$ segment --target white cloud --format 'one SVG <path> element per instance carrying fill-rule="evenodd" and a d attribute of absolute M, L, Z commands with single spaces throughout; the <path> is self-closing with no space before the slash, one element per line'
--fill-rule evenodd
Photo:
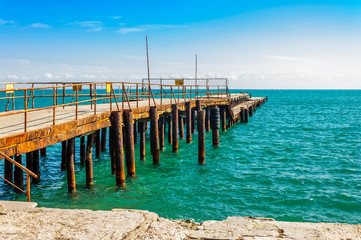
<path fill-rule="evenodd" d="M 97 77 L 95 75 L 91 74 L 82 74 L 81 73 L 80 78 L 87 79 L 94 79 Z"/>
<path fill-rule="evenodd" d="M 121 16 L 113 16 L 112 19 L 116 20 L 121 18 Z"/>
<path fill-rule="evenodd" d="M 99 21 L 76 21 L 72 23 L 69 23 L 69 25 L 74 25 L 79 26 L 83 28 L 87 29 L 88 32 L 97 32 L 102 30 L 103 28 L 103 22 Z"/>
<path fill-rule="evenodd" d="M 18 76 L 14 75 L 9 75 L 8 74 L 7 79 L 12 80 L 17 80 L 18 78 Z"/>
<path fill-rule="evenodd" d="M 70 74 L 64 74 L 64 78 L 67 79 L 71 79 L 75 78 L 75 76 Z"/>
<path fill-rule="evenodd" d="M 176 25 L 158 24 L 149 24 L 147 25 L 139 25 L 132 27 L 124 27 L 120 28 L 117 32 L 121 34 L 125 34 L 135 32 L 139 32 L 151 30 L 158 29 L 166 29 L 179 28 L 183 28 L 188 26 L 182 25 Z"/>
<path fill-rule="evenodd" d="M 6 63 L 11 64 L 15 63 L 24 65 L 28 65 L 30 62 L 29 60 L 25 59 L 0 59 L 0 63 Z"/>
<path fill-rule="evenodd" d="M 25 28 L 49 28 L 52 26 L 50 25 L 49 25 L 41 23 L 33 23 L 29 25 Z"/>
<path fill-rule="evenodd" d="M 0 19 L 0 26 L 3 25 L 13 25 L 14 23 L 14 21 L 10 20 L 6 20 Z"/>
<path fill-rule="evenodd" d="M 54 78 L 53 74 L 49 73 L 45 73 L 43 76 L 48 79 L 50 79 Z"/>
<path fill-rule="evenodd" d="M 283 61 L 294 62 L 310 63 L 314 63 L 318 64 L 321 63 L 321 64 L 325 62 L 323 62 L 318 60 L 305 58 L 294 57 L 280 56 L 270 55 L 272 56 L 265 56 L 266 58 L 271 59 Z"/>

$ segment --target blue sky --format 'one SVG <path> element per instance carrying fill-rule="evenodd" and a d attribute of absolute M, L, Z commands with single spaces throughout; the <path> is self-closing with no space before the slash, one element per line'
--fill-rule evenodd
<path fill-rule="evenodd" d="M 229 77 L 232 88 L 361 88 L 361 40 L 361 1 L 256 1 L 109 1 L 32 1 L 0 0 L 0 81 L 138 81 L 146 76 L 145 34 L 149 37 L 151 77 L 194 77 L 194 56 L 198 53 L 199 65 L 199 77 Z"/>

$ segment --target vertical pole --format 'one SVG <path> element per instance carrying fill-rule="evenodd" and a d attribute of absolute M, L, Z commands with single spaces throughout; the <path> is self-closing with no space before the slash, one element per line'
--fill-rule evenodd
<path fill-rule="evenodd" d="M 24 103 L 24 110 L 25 108 L 24 117 L 24 132 L 27 132 L 27 90 L 24 90 L 24 100 L 25 98 Z M 13 100 L 14 102 L 14 99 Z"/>
<path fill-rule="evenodd" d="M 128 109 L 123 111 L 124 116 L 123 114 L 124 119 L 123 119 L 125 127 L 125 143 L 126 141 L 125 148 L 125 154 L 126 160 L 127 174 L 128 176 L 135 177 L 135 165 L 134 146 L 133 125 L 133 113 Z"/>
<path fill-rule="evenodd" d="M 95 134 L 96 134 L 95 136 L 96 140 L 95 138 L 96 155 L 96 159 L 97 157 L 99 160 L 101 153 L 101 148 L 100 144 L 101 140 L 101 133 L 100 129 L 96 131 Z"/>
<path fill-rule="evenodd" d="M 66 104 L 65 103 L 65 87 L 64 87 L 63 88 L 62 91 L 63 89 L 62 93 L 62 97 L 63 99 L 62 98 L 63 102 L 62 101 L 63 105 Z M 66 84 L 64 83 L 63 83 L 63 86 Z M 64 105 L 63 108 L 64 110 L 65 107 Z"/>
<path fill-rule="evenodd" d="M 23 186 L 23 174 L 22 169 L 18 168 L 20 167 L 15 166 L 14 173 L 14 184 L 20 188 L 24 187 Z M 22 155 L 16 155 L 15 157 L 15 161 L 19 163 L 20 164 L 22 164 Z M 15 191 L 17 191 L 16 188 Z"/>
<path fill-rule="evenodd" d="M 164 149 L 164 141 L 165 125 L 165 119 L 166 118 L 163 117 L 159 118 L 159 147 L 160 151 L 163 151 Z"/>
<path fill-rule="evenodd" d="M 89 135 L 88 135 L 87 139 L 86 158 L 85 162 L 86 172 L 86 186 L 87 188 L 91 188 L 93 185 L 93 176 L 92 153 L 94 142 L 94 133 Z"/>
<path fill-rule="evenodd" d="M 134 139 L 134 144 L 137 144 L 138 137 L 137 134 L 137 123 L 138 122 L 134 121 L 133 131 Z"/>
<path fill-rule="evenodd" d="M 244 109 L 244 115 L 246 124 L 249 120 L 249 116 L 248 109 Z"/>
<path fill-rule="evenodd" d="M 205 164 L 205 112 L 203 111 L 198 111 L 197 116 L 197 122 L 198 140 L 198 163 L 202 165 Z"/>
<path fill-rule="evenodd" d="M 85 144 L 85 137 L 83 136 L 81 136 L 80 141 L 80 163 L 82 166 L 85 162 L 86 157 Z M 88 138 L 89 140 L 89 137 Z"/>
<path fill-rule="evenodd" d="M 26 175 L 27 183 L 27 189 L 26 193 L 27 197 L 27 202 L 30 202 L 31 201 L 30 196 L 30 175 L 27 171 Z"/>
<path fill-rule="evenodd" d="M 201 104 L 200 100 L 196 100 L 196 109 L 197 113 L 199 111 L 201 111 Z"/>
<path fill-rule="evenodd" d="M 172 121 L 173 123 L 172 118 L 172 116 L 169 116 L 168 119 L 168 143 L 171 144 L 172 144 L 172 137 L 173 139 L 172 134 L 173 129 L 172 126 Z"/>
<path fill-rule="evenodd" d="M 109 128 L 109 139 L 108 144 L 109 142 L 109 148 L 111 160 L 111 170 L 112 174 L 114 174 L 116 173 L 115 156 L 115 151 L 113 142 L 116 141 L 113 139 L 115 139 L 113 135 L 113 131 L 114 131 L 113 125 Z M 112 121 L 112 117 L 109 119 Z M 114 123 L 112 122 L 110 123 L 112 124 Z"/>
<path fill-rule="evenodd" d="M 13 163 L 10 162 L 5 159 L 4 160 L 4 178 L 9 181 L 12 182 L 13 182 Z M 6 184 L 6 181 L 5 182 Z"/>
<path fill-rule="evenodd" d="M 55 116 L 56 113 L 54 112 L 56 112 L 55 105 L 55 86 L 53 89 L 53 110 L 52 108 L 53 112 L 53 125 L 55 125 L 56 114 Z"/>
<path fill-rule="evenodd" d="M 65 171 L 66 170 L 67 162 L 67 142 L 66 140 L 62 142 L 62 154 L 61 167 L 61 171 Z"/>
<path fill-rule="evenodd" d="M 149 91 L 148 95 L 149 101 L 149 107 L 150 105 L 150 76 L 149 63 L 149 59 L 148 48 L 148 44 L 147 35 L 146 38 L 146 44 L 147 60 L 147 65 L 148 81 L 148 93 Z"/>
<path fill-rule="evenodd" d="M 40 156 L 42 157 L 46 157 L 47 153 L 46 149 L 47 151 L 46 147 L 42 148 L 40 150 Z"/>
<path fill-rule="evenodd" d="M 249 116 L 252 117 L 253 115 L 253 108 L 251 105 L 249 108 Z"/>
<path fill-rule="evenodd" d="M 206 110 L 206 131 L 209 132 L 210 130 L 210 108 L 212 107 L 207 107 Z"/>
<path fill-rule="evenodd" d="M 74 119 L 78 119 L 78 86 L 80 85 L 75 85 L 76 89 L 76 118 Z"/>
<path fill-rule="evenodd" d="M 210 115 L 212 133 L 212 141 L 214 146 L 219 146 L 219 137 L 220 119 L 220 112 L 218 107 L 216 106 L 215 106 L 211 108 L 210 112 L 211 116 Z"/>
<path fill-rule="evenodd" d="M 145 136 L 146 138 L 145 133 L 145 126 L 146 122 L 138 122 L 138 130 L 140 138 L 140 143 L 139 141 L 140 149 L 140 160 L 145 160 Z"/>
<path fill-rule="evenodd" d="M 159 141 L 158 136 L 159 138 L 158 125 L 158 115 L 156 107 L 151 107 L 150 110 L 150 120 L 151 118 L 150 127 L 150 135 L 152 143 L 151 146 L 152 147 L 153 163 L 154 165 L 158 165 L 159 163 Z"/>
<path fill-rule="evenodd" d="M 178 152 L 178 105 L 176 104 L 172 104 L 172 139 L 172 151 L 174 152 Z"/>
<path fill-rule="evenodd" d="M 33 163 L 32 170 L 37 176 L 38 174 L 38 178 L 34 178 L 32 179 L 33 183 L 39 183 L 40 181 L 40 167 L 39 154 L 39 150 L 34 150 L 32 156 L 33 154 Z"/>
<path fill-rule="evenodd" d="M 184 127 L 183 123 L 184 124 L 183 118 L 180 114 L 179 116 L 179 122 L 178 120 L 179 131 L 179 137 L 180 139 L 184 139 Z"/>
<path fill-rule="evenodd" d="M 226 112 L 224 108 L 221 108 L 221 117 L 220 115 L 221 119 L 221 122 L 222 132 L 225 132 L 226 130 Z"/>
<path fill-rule="evenodd" d="M 101 133 L 101 152 L 105 152 L 106 150 L 106 146 L 107 128 L 102 128 Z"/>
<path fill-rule="evenodd" d="M 186 141 L 187 143 L 191 143 L 192 142 L 191 125 L 191 106 L 190 102 L 186 102 L 185 105 L 186 103 Z"/>
<path fill-rule="evenodd" d="M 197 110 L 193 109 L 191 111 L 191 131 L 194 135 L 195 131 L 195 123 L 196 119 L 195 121 L 196 115 L 196 111 Z"/>
<path fill-rule="evenodd" d="M 71 194 L 72 193 L 76 191 L 75 175 L 74 164 L 74 160 L 75 138 L 72 138 L 68 140 L 67 151 L 67 172 L 68 190 Z"/>

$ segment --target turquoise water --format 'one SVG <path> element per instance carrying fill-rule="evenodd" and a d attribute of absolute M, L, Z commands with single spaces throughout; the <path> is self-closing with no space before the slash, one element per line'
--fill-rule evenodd
<path fill-rule="evenodd" d="M 102 153 L 101 159 L 94 159 L 94 179 L 95 187 L 91 190 L 85 189 L 85 168 L 79 165 L 79 148 L 76 149 L 76 173 L 77 195 L 71 195 L 67 193 L 66 173 L 60 171 L 61 145 L 48 146 L 48 156 L 41 159 L 41 184 L 32 185 L 32 200 L 44 207 L 103 209 L 121 208 L 142 209 L 156 212 L 162 217 L 178 219 L 192 219 L 196 221 L 221 220 L 229 216 L 240 216 L 269 217 L 285 221 L 296 221 L 361 223 L 361 120 L 361 91 L 250 90 L 253 96 L 268 96 L 268 101 L 259 108 L 247 124 L 236 124 L 226 132 L 220 134 L 220 147 L 212 147 L 210 133 L 206 133 L 206 166 L 197 165 L 197 135 L 193 135 L 193 144 L 187 144 L 184 140 L 180 140 L 179 153 L 172 153 L 170 145 L 166 144 L 165 150 L 161 154 L 160 166 L 152 166 L 149 142 L 149 133 L 147 133 L 147 158 L 145 162 L 139 161 L 139 144 L 136 145 L 136 179 L 127 179 L 126 190 L 115 189 L 115 176 L 111 174 L 109 152 Z M 26 200 L 25 195 L 13 193 L 11 188 L 0 186 L 0 199 Z M 0 173 L 3 177 L 3 161 L 0 161 Z"/>

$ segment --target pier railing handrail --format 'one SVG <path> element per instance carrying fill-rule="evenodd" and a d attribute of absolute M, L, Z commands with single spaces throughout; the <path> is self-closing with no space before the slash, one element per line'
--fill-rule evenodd
<path fill-rule="evenodd" d="M 13 88 L 0 90 L 0 94 L 5 92 L 5 96 L 0 97 L 0 100 L 7 100 L 5 112 L 0 112 L 0 118 L 6 116 L 18 114 L 24 114 L 24 132 L 27 132 L 27 113 L 49 109 L 53 110 L 53 126 L 56 122 L 56 108 L 64 108 L 68 106 L 75 106 L 75 119 L 78 119 L 78 105 L 89 105 L 94 111 L 95 116 L 97 113 L 97 102 L 101 101 L 105 104 L 109 103 L 109 111 L 112 111 L 114 102 L 118 111 L 122 109 L 132 109 L 131 102 L 136 102 L 135 108 L 139 108 L 139 101 L 147 101 L 148 107 L 157 105 L 156 99 L 160 100 L 161 106 L 165 99 L 169 99 L 170 103 L 176 103 L 188 101 L 192 99 L 204 98 L 227 98 L 229 95 L 227 84 L 215 85 L 194 85 L 181 83 L 182 85 L 152 83 L 122 82 L 106 82 L 62 83 L 46 83 L 48 86 L 24 88 Z M 35 108 L 35 98 L 44 97 L 52 98 L 53 101 L 46 106 Z M 24 99 L 23 107 L 17 110 L 15 107 L 15 99 Z M 8 107 L 12 100 L 12 111 L 8 111 Z M 52 94 L 48 92 L 45 94 L 44 90 L 52 90 Z M 64 101 L 70 97 L 72 98 L 70 102 Z M 90 92 L 83 94 L 83 89 Z M 43 90 L 43 94 L 39 94 L 39 90 Z M 27 83 L 33 86 L 37 83 Z M 71 88 L 71 94 L 69 94 L 69 88 Z M 62 103 L 58 102 L 62 99 Z"/>
<path fill-rule="evenodd" d="M 27 181 L 26 186 L 27 184 L 27 190 L 26 192 L 22 189 L 14 184 L 10 181 L 5 178 L 1 177 L 0 178 L 1 178 L 13 186 L 27 195 L 27 201 L 30 202 L 30 194 L 31 196 L 30 187 L 30 175 L 35 178 L 38 178 L 38 176 L 27 168 L 22 165 L 6 155 L 5 153 L 0 152 L 1 157 L 7 161 L 8 161 L 13 164 L 17 167 L 26 172 L 26 177 Z"/>

